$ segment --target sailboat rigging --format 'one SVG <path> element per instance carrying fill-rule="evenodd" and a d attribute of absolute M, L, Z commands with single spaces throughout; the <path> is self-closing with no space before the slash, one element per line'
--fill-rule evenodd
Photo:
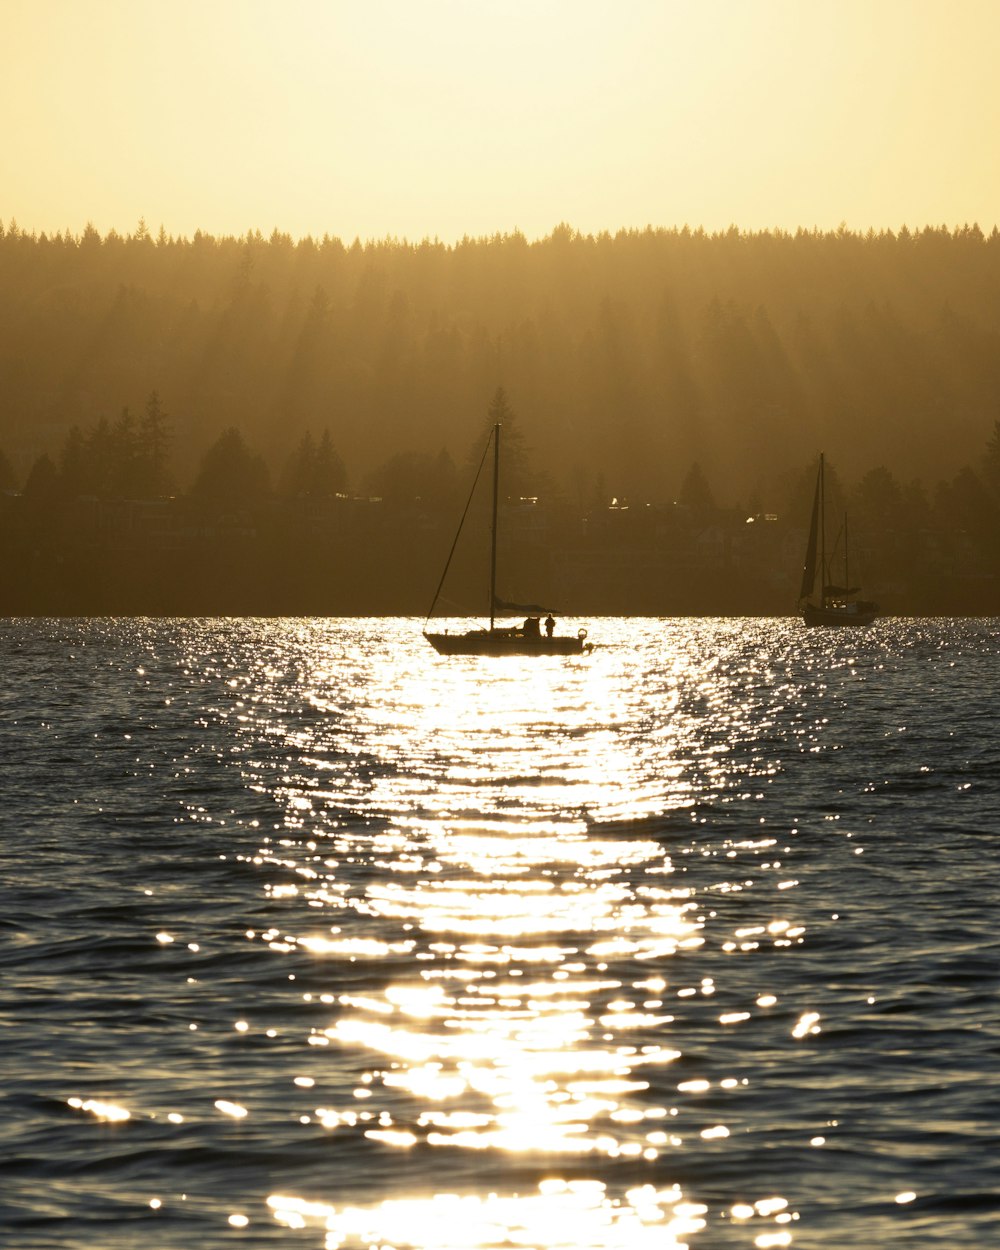
<path fill-rule="evenodd" d="M 878 608 L 874 602 L 856 598 L 860 588 L 850 586 L 848 538 L 846 514 L 843 523 L 844 569 L 843 584 L 837 584 L 832 581 L 826 550 L 825 497 L 825 458 L 821 452 L 818 470 L 798 604 L 804 621 L 807 626 L 847 626 L 871 624 L 877 614 Z M 819 576 L 819 602 L 814 601 L 817 572 Z"/>
<path fill-rule="evenodd" d="M 499 507 L 499 473 L 501 422 L 493 425 L 462 517 L 424 625 L 424 636 L 441 655 L 576 655 L 591 651 L 594 645 L 587 641 L 587 631 L 581 628 L 576 636 L 555 634 L 551 610 L 543 633 L 539 615 L 546 610 L 542 605 L 509 603 L 497 596 L 497 550 Z M 489 578 L 489 627 L 471 629 L 462 633 L 430 632 L 427 627 L 439 598 L 491 446 L 493 451 Z M 528 612 L 522 625 L 498 626 L 497 615 L 505 611 Z"/>

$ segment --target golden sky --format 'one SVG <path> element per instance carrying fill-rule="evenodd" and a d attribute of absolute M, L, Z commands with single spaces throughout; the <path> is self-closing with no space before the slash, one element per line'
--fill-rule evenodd
<path fill-rule="evenodd" d="M 295 237 L 454 239 L 517 230 L 537 239 L 562 221 L 586 233 L 646 226 L 869 228 L 977 223 L 988 231 L 1000 218 L 999 0 L 0 0 L 0 221 L 34 231 L 134 230 L 140 218 L 175 235 L 285 231 Z"/>

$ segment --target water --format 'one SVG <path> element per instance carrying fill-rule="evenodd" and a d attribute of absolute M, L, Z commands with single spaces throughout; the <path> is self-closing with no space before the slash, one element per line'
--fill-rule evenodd
<path fill-rule="evenodd" d="M 1000 621 L 883 621 L 863 632 L 804 631 L 796 621 L 608 620 L 590 623 L 600 648 L 584 660 L 440 658 L 421 640 L 417 621 L 76 621 L 2 622 L 0 942 L 0 1242 L 16 1249 L 259 1246 L 482 1250 L 497 1248 L 971 1246 L 1000 1245 L 995 1129 L 1000 1118 L 996 834 L 1000 824 L 1000 759 L 994 716 Z"/>

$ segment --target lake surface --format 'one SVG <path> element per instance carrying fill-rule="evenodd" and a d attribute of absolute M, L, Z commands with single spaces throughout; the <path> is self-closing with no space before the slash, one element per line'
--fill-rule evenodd
<path fill-rule="evenodd" d="M 0 1240 L 13 1250 L 266 1246 L 435 1250 L 905 1246 L 1000 1246 L 998 944 L 1000 755 L 996 724 L 1000 620 L 883 620 L 866 631 L 807 631 L 795 620 L 604 619 L 587 622 L 598 649 L 582 659 L 439 658 L 411 620 L 119 620 L 0 621 L 0 832 Z"/>

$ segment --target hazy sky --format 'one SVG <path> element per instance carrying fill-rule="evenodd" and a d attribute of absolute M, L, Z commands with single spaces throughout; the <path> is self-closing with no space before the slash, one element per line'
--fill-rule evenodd
<path fill-rule="evenodd" d="M 0 220 L 34 231 L 134 230 L 140 218 L 175 235 L 266 233 L 453 240 L 518 229 L 536 239 L 563 221 L 586 233 L 652 224 L 743 228 L 953 226 L 976 220 L 986 231 L 1000 220 L 999 0 L 0 0 Z"/>

